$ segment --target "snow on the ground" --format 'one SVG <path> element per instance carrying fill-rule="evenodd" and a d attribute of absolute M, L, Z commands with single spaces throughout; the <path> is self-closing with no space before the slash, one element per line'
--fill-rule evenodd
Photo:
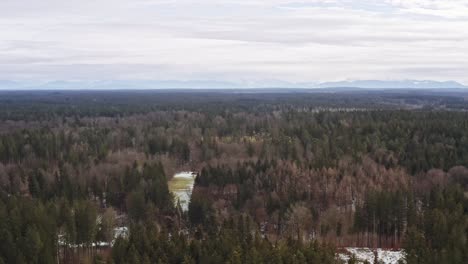
<path fill-rule="evenodd" d="M 177 173 L 172 177 L 175 178 L 180 178 L 193 179 L 195 177 L 194 172 L 188 171 L 184 172 L 181 172 Z"/>
<path fill-rule="evenodd" d="M 358 248 L 350 247 L 348 248 L 344 248 L 346 251 L 346 253 L 339 253 L 338 258 L 346 262 L 349 260 L 352 255 L 355 255 L 358 260 L 362 263 L 367 260 L 370 263 L 374 263 L 374 259 L 375 257 L 373 249 L 367 248 Z M 402 260 L 403 262 L 404 254 L 403 250 L 390 250 L 378 248 L 376 250 L 379 262 L 385 264 L 398 264 L 398 260 Z"/>
<path fill-rule="evenodd" d="M 91 247 L 104 247 L 113 246 L 114 243 L 117 238 L 120 237 L 124 238 L 128 237 L 128 228 L 124 226 L 120 227 L 118 227 L 114 228 L 114 237 L 112 241 L 111 242 L 99 241 L 91 243 Z M 81 244 L 77 244 L 67 243 L 64 234 L 59 234 L 58 237 L 58 242 L 60 246 L 66 246 L 70 248 L 75 248 L 84 247 L 87 245 Z"/>
<path fill-rule="evenodd" d="M 118 238 L 119 237 L 121 237 L 126 238 L 128 235 L 128 228 L 125 226 L 121 227 L 118 227 L 114 228 L 114 240 Z"/>

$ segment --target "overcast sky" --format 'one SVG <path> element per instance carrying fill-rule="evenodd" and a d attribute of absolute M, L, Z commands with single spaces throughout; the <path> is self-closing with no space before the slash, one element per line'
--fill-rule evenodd
<path fill-rule="evenodd" d="M 131 80 L 135 79 L 182 80 L 253 81 L 278 79 L 293 82 L 372 79 L 391 80 L 414 79 L 452 80 L 468 84 L 468 0 L 299 0 L 295 1 L 281 0 L 168 0 L 164 1 L 150 0 L 0 0 L 0 80 Z"/>

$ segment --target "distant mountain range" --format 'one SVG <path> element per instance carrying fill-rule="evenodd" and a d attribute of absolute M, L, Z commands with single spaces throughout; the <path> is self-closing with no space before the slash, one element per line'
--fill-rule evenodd
<path fill-rule="evenodd" d="M 254 88 L 301 88 L 306 89 L 323 88 L 333 88 L 333 90 L 378 89 L 442 89 L 446 88 L 455 89 L 468 89 L 468 87 L 455 81 L 435 81 L 425 80 L 421 81 L 415 80 L 393 81 L 371 80 L 348 81 L 315 83 L 311 82 L 294 83 L 278 80 L 269 80 L 253 82 L 231 82 L 204 80 L 185 81 L 169 80 L 110 80 L 88 81 L 60 81 L 40 82 L 0 80 L 0 90 L 27 90 L 38 89 L 47 90 L 70 89 L 76 90 L 83 89 L 104 89 L 108 90 L 113 89 L 231 89 Z"/>
<path fill-rule="evenodd" d="M 369 89 L 374 89 L 372 88 L 381 89 L 431 89 L 454 88 L 462 89 L 468 87 L 457 82 L 453 81 L 444 81 L 444 82 L 424 80 L 424 81 L 409 80 L 401 81 L 391 81 L 369 80 L 364 80 L 360 81 L 352 81 L 332 82 L 328 82 L 320 84 L 320 88 L 328 88 L 347 87 Z"/>

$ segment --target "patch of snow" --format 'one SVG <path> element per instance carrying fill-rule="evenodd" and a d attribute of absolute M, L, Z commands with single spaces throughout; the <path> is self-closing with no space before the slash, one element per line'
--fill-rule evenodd
<path fill-rule="evenodd" d="M 107 247 L 112 244 L 108 242 L 99 241 L 95 243 L 92 243 L 92 247 Z"/>
<path fill-rule="evenodd" d="M 128 235 L 128 228 L 124 226 L 122 227 L 118 227 L 114 228 L 114 238 L 110 243 L 108 242 L 102 241 L 98 241 L 91 243 L 91 247 L 104 247 L 113 246 L 113 245 L 118 237 L 126 238 Z M 58 244 L 61 246 L 65 246 L 69 248 L 81 248 L 87 246 L 84 244 L 75 244 L 67 243 L 64 234 L 59 234 L 58 237 Z"/>
<path fill-rule="evenodd" d="M 382 260 L 384 263 L 389 264 L 398 263 L 399 260 L 403 260 L 404 258 L 404 252 L 403 250 L 395 251 L 387 250 L 377 249 L 379 260 Z"/>
<path fill-rule="evenodd" d="M 349 247 L 344 249 L 348 252 L 346 253 L 338 253 L 337 255 L 338 259 L 340 259 L 346 262 L 349 260 L 352 255 L 355 255 L 358 260 L 363 264 L 366 260 L 370 263 L 374 263 L 375 253 L 376 252 L 379 263 L 388 264 L 398 264 L 399 261 L 404 259 L 404 250 L 390 250 L 378 248 L 374 250 L 369 248 L 361 248 Z"/>
<path fill-rule="evenodd" d="M 177 178 L 192 179 L 196 177 L 194 176 L 196 176 L 194 172 L 187 171 L 186 172 L 182 172 L 176 173 L 173 177 L 173 178 Z"/>
<path fill-rule="evenodd" d="M 114 240 L 118 238 L 119 237 L 126 238 L 128 235 L 128 228 L 124 226 L 122 227 L 120 227 L 114 228 Z"/>
<path fill-rule="evenodd" d="M 346 263 L 349 261 L 350 257 L 349 255 L 342 253 L 338 253 L 337 255 L 338 259 L 339 259 L 345 262 Z"/>

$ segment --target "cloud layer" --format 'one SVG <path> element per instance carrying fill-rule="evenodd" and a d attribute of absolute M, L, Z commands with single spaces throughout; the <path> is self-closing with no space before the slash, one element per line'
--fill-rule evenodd
<path fill-rule="evenodd" d="M 279 79 L 293 82 L 314 81 L 331 81 L 347 79 L 419 79 L 452 80 L 468 83 L 468 2 L 464 0 L 365 0 L 361 1 L 343 0 L 264 0 L 237 1 L 225 0 L 161 0 L 88 0 L 72 1 L 50 0 L 0 1 L 0 79 L 19 80 L 98 80 L 125 79 L 186 80 L 253 81 Z"/>

